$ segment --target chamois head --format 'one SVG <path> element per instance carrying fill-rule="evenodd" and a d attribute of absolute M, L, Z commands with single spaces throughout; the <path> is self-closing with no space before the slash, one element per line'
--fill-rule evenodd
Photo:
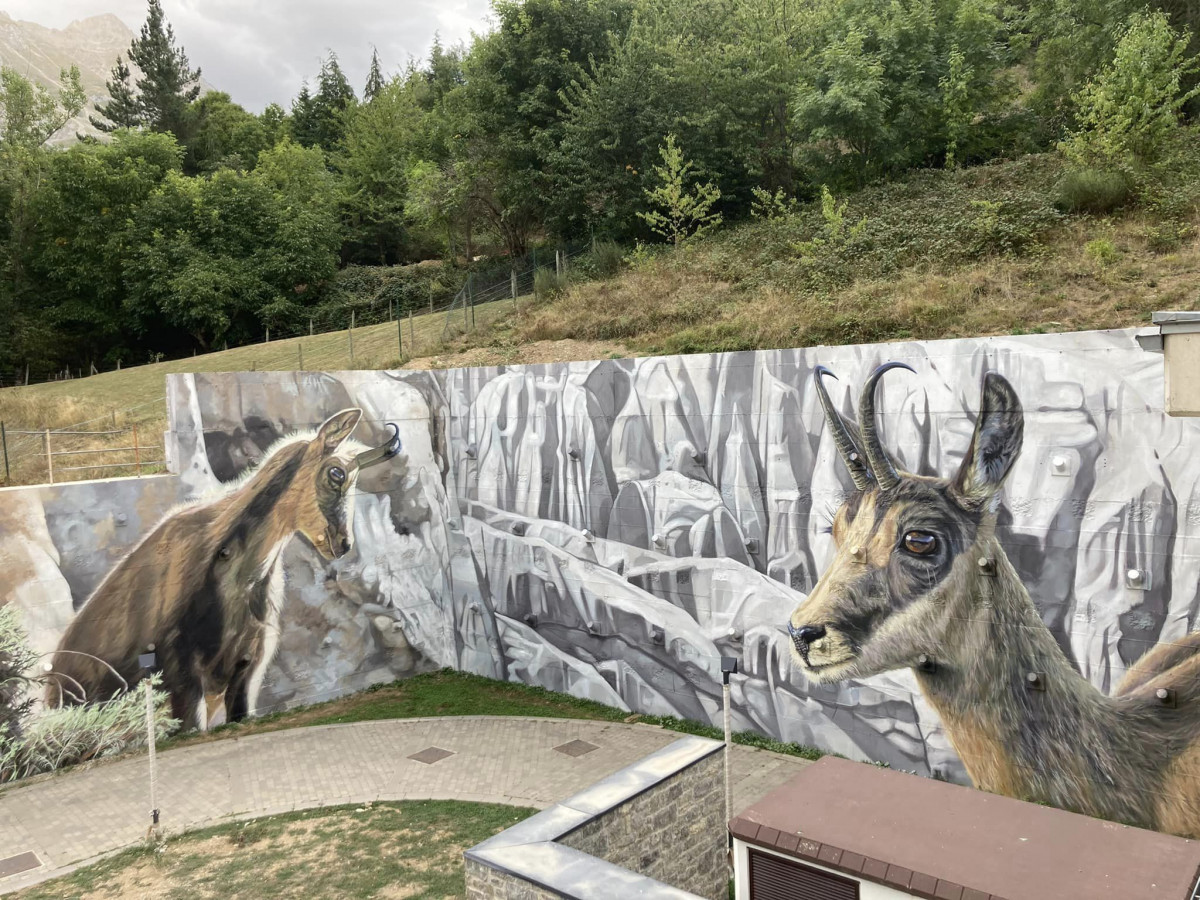
<path fill-rule="evenodd" d="M 326 560 L 343 557 L 353 546 L 353 492 L 360 470 L 396 456 L 401 448 L 397 427 L 389 422 L 391 436 L 381 447 L 371 449 L 348 439 L 362 417 L 362 409 L 352 408 L 337 413 L 324 422 L 304 448 L 301 469 L 304 474 L 299 480 L 301 495 L 297 506 L 296 529 Z"/>
<path fill-rule="evenodd" d="M 995 523 L 996 496 L 1022 445 L 1023 419 L 1020 403 L 1010 384 L 998 374 L 988 373 L 983 379 L 981 403 L 971 442 L 957 474 L 949 479 L 922 477 L 900 471 L 880 443 L 876 428 L 874 404 L 876 386 L 884 372 L 910 366 L 893 362 L 879 367 L 866 382 L 860 401 L 861 430 L 840 417 L 821 380 L 832 372 L 819 365 L 815 373 L 817 391 L 838 450 L 858 490 L 836 513 L 831 529 L 838 553 L 807 599 L 792 613 L 788 625 L 795 653 L 811 680 L 830 682 L 919 665 L 921 654 L 936 655 L 953 612 L 947 612 L 949 602 L 978 564 L 978 554 L 969 552 Z"/>

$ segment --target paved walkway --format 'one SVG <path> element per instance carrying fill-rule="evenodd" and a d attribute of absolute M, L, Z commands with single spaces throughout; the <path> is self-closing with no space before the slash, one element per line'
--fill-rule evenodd
<path fill-rule="evenodd" d="M 158 801 L 164 828 L 173 833 L 228 821 L 315 807 L 379 800 L 450 799 L 545 808 L 680 738 L 678 733 L 647 725 L 630 725 L 582 720 L 508 717 L 459 717 L 397 720 L 299 728 L 178 748 L 158 756 Z M 58 875 L 144 838 L 149 823 L 148 768 L 144 755 L 59 776 L 0 792 L 0 862 L 27 852 L 36 854 L 39 866 L 0 879 L 0 894 Z M 733 758 L 735 812 L 752 803 L 807 764 L 804 760 L 736 745 Z M 597 747 L 576 757 L 554 749 L 577 739 Z M 435 747 L 453 753 L 430 764 L 409 757 Z"/>

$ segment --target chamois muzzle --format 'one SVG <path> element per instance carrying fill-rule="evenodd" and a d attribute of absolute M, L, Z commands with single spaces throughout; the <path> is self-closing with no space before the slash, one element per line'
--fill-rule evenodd
<path fill-rule="evenodd" d="M 400 453 L 402 445 L 399 435 L 398 425 L 388 422 L 387 427 L 392 430 L 390 437 L 383 445 L 361 453 L 355 457 L 355 464 L 361 470 L 393 458 Z"/>

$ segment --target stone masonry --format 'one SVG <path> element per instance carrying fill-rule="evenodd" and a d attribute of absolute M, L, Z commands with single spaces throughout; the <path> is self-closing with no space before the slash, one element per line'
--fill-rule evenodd
<path fill-rule="evenodd" d="M 723 788 L 723 753 L 717 753 L 700 760 L 674 776 L 564 836 L 560 843 L 667 884 L 712 900 L 726 897 L 728 880 Z"/>

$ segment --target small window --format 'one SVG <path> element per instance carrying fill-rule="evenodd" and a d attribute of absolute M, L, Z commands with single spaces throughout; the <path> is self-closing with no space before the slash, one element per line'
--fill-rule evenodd
<path fill-rule="evenodd" d="M 749 854 L 750 882 L 750 900 L 859 900 L 859 887 L 858 882 L 792 861 L 750 849 Z"/>

